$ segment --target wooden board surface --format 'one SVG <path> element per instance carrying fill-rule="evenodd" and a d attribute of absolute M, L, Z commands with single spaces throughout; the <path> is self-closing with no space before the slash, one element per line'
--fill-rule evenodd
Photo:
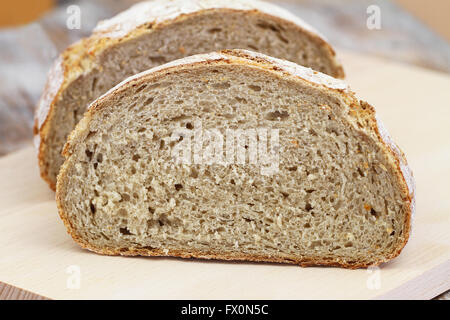
<path fill-rule="evenodd" d="M 417 181 L 417 210 L 411 238 L 400 257 L 376 270 L 346 270 L 335 268 L 303 268 L 285 265 L 188 260 L 171 258 L 117 257 L 102 256 L 80 249 L 67 234 L 57 215 L 54 195 L 39 178 L 34 151 L 31 146 L 0 160 L 0 281 L 48 298 L 99 298 L 218 299 L 222 298 L 245 299 L 354 298 L 358 299 L 375 298 L 432 298 L 450 288 L 450 145 L 450 77 L 446 75 L 391 63 L 381 60 L 348 53 L 342 53 L 349 83 L 358 96 L 373 104 L 396 140 L 406 153 Z M 79 270 L 79 289 L 75 278 Z"/>

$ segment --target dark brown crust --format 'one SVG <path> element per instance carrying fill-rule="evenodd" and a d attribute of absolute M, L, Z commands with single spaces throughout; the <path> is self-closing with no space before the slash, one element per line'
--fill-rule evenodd
<path fill-rule="evenodd" d="M 129 88 L 149 79 L 156 79 L 182 68 L 191 68 L 201 66 L 219 64 L 228 64 L 255 65 L 279 77 L 291 77 L 297 81 L 306 81 L 313 85 L 319 85 L 304 79 L 297 74 L 293 74 L 279 66 L 266 59 L 264 55 L 250 56 L 246 51 L 238 50 L 227 50 L 221 54 L 223 58 L 212 56 L 209 60 L 206 55 L 196 61 L 191 58 L 181 59 L 180 62 L 154 69 L 131 78 L 111 90 L 93 103 L 83 119 L 71 135 L 64 149 L 63 153 L 67 158 L 61 169 L 58 179 L 56 198 L 60 216 L 67 228 L 68 232 L 80 246 L 100 254 L 111 255 L 172 256 L 184 258 L 194 258 L 228 260 L 258 261 L 297 264 L 304 267 L 309 266 L 334 266 L 352 269 L 375 266 L 388 261 L 399 255 L 409 238 L 411 218 L 414 207 L 414 187 L 405 178 L 401 165 L 407 166 L 404 156 L 397 147 L 392 145 L 390 138 L 386 137 L 385 133 L 379 129 L 373 107 L 364 102 L 358 101 L 350 91 L 322 86 L 325 90 L 330 90 L 340 95 L 349 102 L 361 118 L 364 117 L 369 119 L 370 130 L 384 147 L 387 157 L 392 160 L 395 166 L 398 182 L 402 189 L 404 195 L 405 217 L 404 241 L 398 244 L 397 248 L 389 255 L 370 262 L 352 261 L 345 261 L 337 258 L 328 260 L 293 257 L 284 258 L 243 254 L 191 251 L 171 251 L 167 253 L 160 249 L 134 248 L 97 248 L 78 236 L 67 215 L 63 209 L 61 195 L 65 193 L 65 186 L 64 182 L 67 177 L 67 169 L 73 146 L 77 143 L 77 139 L 82 135 L 93 115 L 106 105 L 108 100 L 119 95 Z"/>
<path fill-rule="evenodd" d="M 107 31 L 94 33 L 90 38 L 83 39 L 67 48 L 61 55 L 50 70 L 45 88 L 37 109 L 35 117 L 35 124 L 33 130 L 35 137 L 39 165 L 41 177 L 46 181 L 52 190 L 56 191 L 56 183 L 49 178 L 48 171 L 49 164 L 46 158 L 47 141 L 50 132 L 49 121 L 53 116 L 57 101 L 69 83 L 84 73 L 83 67 L 86 61 L 92 63 L 94 57 L 107 47 L 112 46 L 121 41 L 127 39 L 140 36 L 144 30 L 161 28 L 170 24 L 176 22 L 189 16 L 193 16 L 219 10 L 224 12 L 243 11 L 236 9 L 225 8 L 221 9 L 207 9 L 188 14 L 182 14 L 172 19 L 155 24 L 152 20 L 145 25 L 137 27 L 134 31 L 120 38 L 110 38 Z M 329 43 L 328 43 L 320 36 L 292 21 L 275 16 L 256 10 L 249 10 L 245 13 L 259 15 L 263 18 L 269 18 L 279 22 L 289 24 L 295 28 L 301 33 L 308 35 L 310 39 L 328 52 L 333 62 L 335 70 L 334 76 L 338 78 L 344 78 L 345 75 L 342 66 L 335 59 L 335 52 Z"/>

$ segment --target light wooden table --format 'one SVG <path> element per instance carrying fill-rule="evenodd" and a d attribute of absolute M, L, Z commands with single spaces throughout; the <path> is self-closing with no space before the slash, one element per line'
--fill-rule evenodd
<path fill-rule="evenodd" d="M 0 95 L 0 156 L 21 148 L 30 142 L 34 108 L 40 96 L 49 66 L 59 52 L 69 44 L 88 34 L 98 20 L 107 18 L 129 6 L 130 0 L 113 1 L 105 0 L 91 1 L 83 0 L 78 2 L 82 12 L 81 30 L 68 30 L 65 24 L 67 15 L 65 6 L 59 7 L 37 22 L 18 28 L 0 30 Z M 362 53 L 370 54 L 446 72 L 450 72 L 450 48 L 448 43 L 393 3 L 381 0 L 347 0 L 343 6 L 339 1 L 318 0 L 314 1 L 292 1 L 278 2 L 313 25 L 330 39 L 337 48 L 343 48 Z M 371 4 L 379 5 L 382 10 L 382 30 L 369 30 L 366 26 L 366 8 Z M 0 283 L 0 299 L 29 299 L 41 297 L 25 291 Z"/>

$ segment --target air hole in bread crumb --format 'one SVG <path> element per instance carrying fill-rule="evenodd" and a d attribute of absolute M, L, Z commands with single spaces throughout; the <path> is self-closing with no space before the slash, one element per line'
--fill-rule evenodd
<path fill-rule="evenodd" d="M 132 160 L 137 162 L 140 158 L 141 157 L 137 154 L 135 154 L 134 156 L 133 154 Z"/>
<path fill-rule="evenodd" d="M 143 90 L 148 86 L 146 84 L 141 86 L 137 89 L 136 89 L 135 93 L 141 92 Z"/>
<path fill-rule="evenodd" d="M 264 218 L 264 219 L 266 223 L 266 224 L 270 225 L 274 223 L 274 220 L 268 217 Z"/>
<path fill-rule="evenodd" d="M 365 175 L 361 169 L 359 167 L 357 170 L 359 174 L 361 177 L 365 177 Z"/>
<path fill-rule="evenodd" d="M 279 27 L 277 27 L 273 25 L 266 22 L 261 22 L 257 24 L 257 26 L 263 29 L 267 30 L 271 30 L 275 32 L 280 32 Z"/>
<path fill-rule="evenodd" d="M 90 210 L 92 214 L 95 214 L 96 212 L 96 208 L 94 204 L 93 204 L 91 200 L 90 205 Z"/>
<path fill-rule="evenodd" d="M 86 149 L 85 152 L 86 155 L 89 161 L 93 160 L 92 159 L 93 152 L 89 151 L 91 150 Z"/>
<path fill-rule="evenodd" d="M 92 82 L 91 91 L 95 91 L 95 90 L 97 86 L 98 78 L 96 77 L 94 77 Z"/>
<path fill-rule="evenodd" d="M 236 115 L 234 114 L 224 114 L 223 117 L 227 119 L 232 119 L 236 117 Z"/>
<path fill-rule="evenodd" d="M 87 136 L 86 139 L 86 140 L 93 136 L 96 132 L 97 131 L 90 131 Z"/>
<path fill-rule="evenodd" d="M 261 87 L 256 85 L 248 85 L 248 87 L 252 90 L 257 92 L 261 91 Z"/>
<path fill-rule="evenodd" d="M 177 191 L 181 190 L 183 187 L 183 185 L 181 184 L 175 184 L 174 186 L 176 190 Z"/>
<path fill-rule="evenodd" d="M 207 31 L 209 33 L 217 33 L 222 31 L 222 29 L 220 28 L 212 28 Z"/>
<path fill-rule="evenodd" d="M 154 100 L 154 98 L 153 97 L 149 97 L 149 99 L 148 97 L 144 103 L 144 105 L 148 105 L 152 103 Z"/>
<path fill-rule="evenodd" d="M 314 208 L 312 206 L 308 201 L 305 206 L 305 210 L 308 212 L 309 212 Z"/>
<path fill-rule="evenodd" d="M 247 102 L 248 101 L 244 98 L 239 97 L 235 97 L 236 100 L 240 103 L 246 104 Z"/>
<path fill-rule="evenodd" d="M 199 177 L 198 176 L 198 172 L 195 168 L 191 168 L 190 173 L 190 177 L 195 178 Z"/>
<path fill-rule="evenodd" d="M 280 40 L 286 44 L 290 43 L 288 42 L 290 41 L 286 38 L 280 33 L 278 33 L 277 36 Z"/>
<path fill-rule="evenodd" d="M 344 246 L 346 248 L 352 247 L 353 245 L 353 243 L 351 242 L 346 242 Z"/>
<path fill-rule="evenodd" d="M 289 113 L 286 111 L 278 111 L 278 110 L 276 111 L 267 113 L 265 117 L 265 119 L 270 121 L 281 120 L 283 121 L 289 118 Z"/>
<path fill-rule="evenodd" d="M 214 88 L 224 90 L 222 89 L 227 89 L 231 87 L 230 83 L 226 82 L 222 82 L 224 83 L 215 83 L 211 85 Z"/>
<path fill-rule="evenodd" d="M 193 123 L 188 122 L 187 124 L 186 122 L 186 128 L 190 130 L 192 130 L 194 128 L 192 124 Z"/>
<path fill-rule="evenodd" d="M 379 217 L 379 213 L 375 210 L 372 208 L 370 210 L 370 214 L 375 217 L 378 218 Z"/>
<path fill-rule="evenodd" d="M 127 229 L 129 228 L 124 227 L 126 228 L 121 228 L 119 229 L 121 234 L 124 235 L 132 235 L 132 233 Z"/>

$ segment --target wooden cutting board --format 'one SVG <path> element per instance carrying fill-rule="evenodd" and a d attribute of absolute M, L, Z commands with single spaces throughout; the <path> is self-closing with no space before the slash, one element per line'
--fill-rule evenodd
<path fill-rule="evenodd" d="M 39 178 L 34 151 L 31 146 L 0 160 L 0 281 L 45 297 L 62 299 L 75 298 L 108 298 L 217 299 L 223 298 L 246 299 L 357 298 L 413 298 L 430 299 L 450 288 L 450 76 L 417 68 L 389 63 L 379 59 L 344 53 L 343 58 L 350 85 L 358 95 L 374 105 L 387 126 L 407 155 L 417 181 L 417 210 L 411 239 L 399 257 L 375 270 L 348 270 L 321 267 L 305 268 L 287 265 L 188 260 L 172 258 L 116 257 L 101 256 L 81 249 L 71 240 L 58 216 L 53 194 Z"/>

